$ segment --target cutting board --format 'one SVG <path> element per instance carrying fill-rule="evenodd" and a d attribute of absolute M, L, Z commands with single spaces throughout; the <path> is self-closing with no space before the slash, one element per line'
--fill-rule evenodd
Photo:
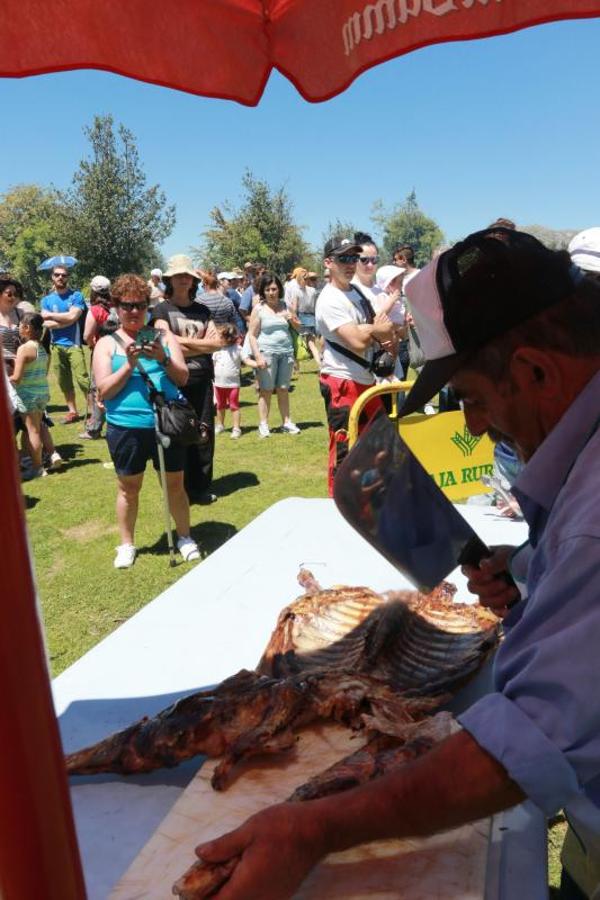
<path fill-rule="evenodd" d="M 298 785 L 359 747 L 363 741 L 352 737 L 347 729 L 327 723 L 302 731 L 294 751 L 289 754 L 266 758 L 240 769 L 237 779 L 226 792 L 215 792 L 209 784 L 215 762 L 205 763 L 110 895 L 111 900 L 168 900 L 173 882 L 196 860 L 194 846 L 235 828 L 251 815 L 268 805 L 285 800 Z M 310 874 L 295 896 L 295 900 L 419 900 L 479 900 L 484 896 L 486 860 L 491 819 L 482 821 L 425 839 L 377 841 L 326 857 Z"/>

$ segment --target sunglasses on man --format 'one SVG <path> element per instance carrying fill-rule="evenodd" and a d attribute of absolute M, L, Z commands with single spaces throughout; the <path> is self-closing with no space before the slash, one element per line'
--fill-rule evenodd
<path fill-rule="evenodd" d="M 355 264 L 359 261 L 359 254 L 342 254 L 335 257 L 336 261 L 343 264 Z"/>

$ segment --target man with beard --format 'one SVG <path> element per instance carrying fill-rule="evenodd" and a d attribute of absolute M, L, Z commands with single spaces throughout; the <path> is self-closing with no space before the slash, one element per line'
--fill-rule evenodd
<path fill-rule="evenodd" d="M 202 858 L 213 863 L 240 857 L 229 881 L 216 896 L 221 900 L 288 898 L 321 857 L 370 840 L 426 835 L 486 817 L 528 799 L 549 817 L 564 809 L 571 826 L 566 839 L 561 899 L 600 896 L 600 707 L 594 675 L 600 638 L 600 507 L 596 498 L 600 481 L 600 285 L 572 264 L 567 252 L 549 250 L 530 235 L 497 226 L 472 235 L 441 255 L 413 279 L 407 291 L 427 361 L 401 412 L 416 411 L 449 381 L 460 396 L 470 431 L 477 436 L 491 430 L 509 441 L 526 465 L 513 486 L 529 527 L 529 542 L 524 553 L 499 549 L 478 568 L 467 568 L 470 589 L 503 620 L 505 636 L 495 656 L 493 689 L 458 717 L 462 729 L 410 764 L 346 793 L 303 803 L 283 803 L 260 812 L 235 831 L 197 849 Z M 506 580 L 508 570 L 523 587 Z"/>

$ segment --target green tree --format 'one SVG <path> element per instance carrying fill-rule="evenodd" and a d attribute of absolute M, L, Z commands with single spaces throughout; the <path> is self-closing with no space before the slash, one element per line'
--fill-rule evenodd
<path fill-rule="evenodd" d="M 431 259 L 434 252 L 444 241 L 443 233 L 435 221 L 427 216 L 418 206 L 416 195 L 414 189 L 402 204 L 398 205 L 387 211 L 380 200 L 374 204 L 371 217 L 382 236 L 383 250 L 384 255 L 391 259 L 395 247 L 400 243 L 410 244 L 415 252 L 415 264 L 419 267 L 424 266 Z"/>
<path fill-rule="evenodd" d="M 56 191 L 33 184 L 16 185 L 0 197 L 0 268 L 8 270 L 23 283 L 26 298 L 33 303 L 48 291 L 48 279 L 45 273 L 38 272 L 37 267 L 47 257 L 61 253 L 70 253 L 70 248 L 62 243 L 60 206 Z"/>
<path fill-rule="evenodd" d="M 237 210 L 228 200 L 220 207 L 213 208 L 210 213 L 211 226 L 202 234 L 204 239 L 200 247 L 191 249 L 195 256 L 206 269 L 230 269 L 247 261 L 261 262 L 276 273 L 284 275 L 297 265 L 309 265 L 312 260 L 309 248 L 302 235 L 302 227 L 296 224 L 293 218 L 293 205 L 284 186 L 274 189 L 264 180 L 256 177 L 247 169 L 242 177 L 243 201 Z"/>
<path fill-rule="evenodd" d="M 318 249 L 322 255 L 322 249 L 327 241 L 332 237 L 337 236 L 344 236 L 352 239 L 354 234 L 360 231 L 365 231 L 365 229 L 360 229 L 354 224 L 348 221 L 344 221 L 337 218 L 335 220 L 329 221 L 325 231 L 323 232 L 321 245 Z"/>
<path fill-rule="evenodd" d="M 167 205 L 165 194 L 157 184 L 148 188 L 133 134 L 121 123 L 116 130 L 111 115 L 95 116 L 92 126 L 83 129 L 92 147 L 89 157 L 82 159 L 74 176 L 71 188 L 61 196 L 64 207 L 65 232 L 75 256 L 79 259 L 78 275 L 86 279 L 96 273 L 112 278 L 123 272 L 145 272 L 160 254 L 158 246 L 172 231 L 175 221 L 175 207 Z"/>

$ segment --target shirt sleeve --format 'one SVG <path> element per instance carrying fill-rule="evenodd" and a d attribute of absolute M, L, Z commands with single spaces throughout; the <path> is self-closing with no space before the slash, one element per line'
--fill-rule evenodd
<path fill-rule="evenodd" d="M 81 292 L 75 291 L 71 298 L 70 305 L 85 310 L 87 307 L 83 296 Z"/>
<path fill-rule="evenodd" d="M 320 310 L 320 316 L 328 331 L 333 332 L 345 324 L 357 324 L 356 318 L 353 312 L 353 307 L 351 302 L 342 293 L 336 293 L 328 298 L 326 303 L 323 304 Z"/>
<path fill-rule="evenodd" d="M 531 563 L 534 572 L 544 571 L 520 614 L 518 605 L 506 618 L 507 634 L 497 653 L 495 664 L 496 691 L 482 698 L 459 717 L 459 721 L 481 746 L 502 764 L 510 776 L 548 817 L 576 799 L 585 786 L 600 777 L 600 706 L 595 675 L 600 644 L 600 603 L 598 597 L 598 573 L 600 561 L 600 535 L 581 535 L 539 548 Z M 517 621 L 511 626 L 513 613 Z"/>

